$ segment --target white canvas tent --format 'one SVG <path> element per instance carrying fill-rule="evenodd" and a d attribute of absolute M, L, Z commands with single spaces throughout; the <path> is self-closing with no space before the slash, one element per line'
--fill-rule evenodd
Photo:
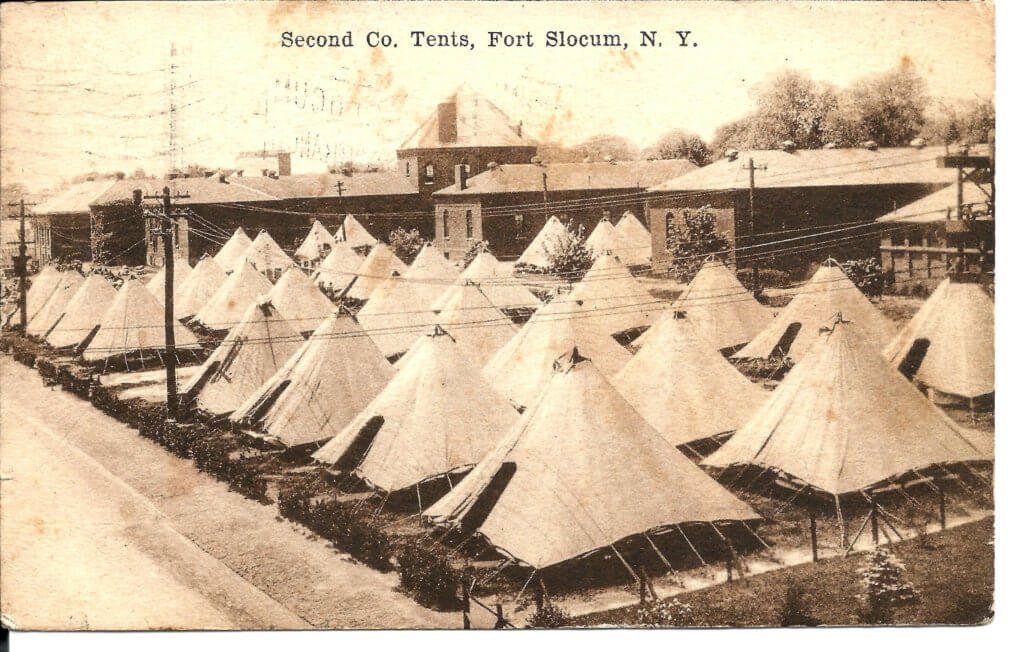
<path fill-rule="evenodd" d="M 699 325 L 690 321 L 688 314 L 677 312 L 667 322 L 659 322 L 659 331 L 625 366 L 613 379 L 613 384 L 646 421 L 674 445 L 679 446 L 734 430 L 744 423 L 769 396 L 769 391 L 751 382 L 731 365 L 719 351 L 701 337 L 697 331 Z"/>
<path fill-rule="evenodd" d="M 776 316 L 773 321 L 733 357 L 744 359 L 773 357 L 789 341 L 787 356 L 795 361 L 800 360 L 818 340 L 818 328 L 827 323 L 839 312 L 847 320 L 853 322 L 868 341 L 879 353 L 895 334 L 894 326 L 847 277 L 836 262 L 829 258 L 799 290 L 787 306 Z"/>
<path fill-rule="evenodd" d="M 606 376 L 612 376 L 622 368 L 630 358 L 630 354 L 609 335 L 596 327 L 588 312 L 591 308 L 587 303 L 575 300 L 564 294 L 556 294 L 548 303 L 541 307 L 519 331 L 484 366 L 483 375 L 502 395 L 525 407 L 532 405 L 551 375 L 555 358 L 578 343 L 586 347 L 587 354 Z"/>
<path fill-rule="evenodd" d="M 669 323 L 676 311 L 683 311 L 701 336 L 718 349 L 727 349 L 747 343 L 770 324 L 773 317 L 772 311 L 758 302 L 739 281 L 729 268 L 720 261 L 713 259 L 704 263 L 701 268 L 681 294 L 655 325 L 632 343 L 641 348 L 652 336 L 661 323 Z"/>
<path fill-rule="evenodd" d="M 361 441 L 360 433 L 375 417 L 384 419 L 354 472 L 379 490 L 390 492 L 413 486 L 422 481 L 453 471 L 463 470 L 481 460 L 495 445 L 519 415 L 512 405 L 497 395 L 479 376 L 474 365 L 464 357 L 454 341 L 439 327 L 410 353 L 411 358 L 380 393 L 351 423 L 314 455 L 314 459 L 333 465 L 347 456 L 361 452 L 352 448 Z"/>
<path fill-rule="evenodd" d="M 595 322 L 595 327 L 610 335 L 635 328 L 651 325 L 659 312 L 667 307 L 665 302 L 657 300 L 648 293 L 640 283 L 620 261 L 612 255 L 606 253 L 596 256 L 590 269 L 573 287 L 570 298 L 586 302 L 590 309 L 587 318 Z"/>
<path fill-rule="evenodd" d="M 518 330 L 507 316 L 494 306 L 477 284 L 468 281 L 461 284 L 437 316 L 437 323 L 445 329 L 456 342 L 463 355 L 480 369 L 507 343 L 517 334 Z"/>
<path fill-rule="evenodd" d="M 180 286 L 180 291 L 176 294 L 174 307 L 175 317 L 179 319 L 189 318 L 196 314 L 214 295 L 227 278 L 226 272 L 214 258 L 205 256 L 197 262 L 196 266 Z"/>
<path fill-rule="evenodd" d="M 530 243 L 517 260 L 517 264 L 527 264 L 542 268 L 548 267 L 549 263 L 546 248 L 551 249 L 553 245 L 561 239 L 568 237 L 568 230 L 557 217 L 551 216 L 534 239 Z"/>
<path fill-rule="evenodd" d="M 941 464 L 984 459 L 988 456 L 969 442 L 956 425 L 883 358 L 855 323 L 837 322 L 831 329 L 813 330 L 820 343 L 794 367 L 755 414 L 720 449 L 702 461 L 708 466 L 754 465 L 774 470 L 819 490 L 836 496 L 869 488 L 909 472 Z"/>
<path fill-rule="evenodd" d="M 30 322 L 38 312 L 45 304 L 55 290 L 62 276 L 62 272 L 52 265 L 47 265 L 36 275 L 30 278 L 30 285 L 26 294 L 27 317 Z M 20 305 L 15 302 L 6 316 L 5 323 L 20 324 Z"/>
<path fill-rule="evenodd" d="M 174 295 L 175 303 L 177 303 L 180 290 L 192 272 L 192 268 L 186 259 L 182 258 L 174 258 Z M 165 268 L 161 267 L 145 285 L 146 288 L 163 306 L 165 297 Z"/>
<path fill-rule="evenodd" d="M 347 248 L 372 247 L 378 244 L 377 239 L 372 236 L 353 215 L 347 214 L 335 235 L 336 242 L 344 242 Z"/>
<path fill-rule="evenodd" d="M 335 239 L 319 220 L 314 220 L 309 232 L 300 246 L 296 249 L 294 257 L 299 263 L 308 267 L 314 266 L 326 252 L 332 249 L 335 243 Z"/>
<path fill-rule="evenodd" d="M 595 257 L 607 253 L 609 253 L 621 259 L 620 250 L 624 249 L 618 232 L 608 218 L 602 218 L 587 238 L 585 242 Z"/>
<path fill-rule="evenodd" d="M 995 389 L 994 370 L 994 302 L 978 283 L 954 282 L 947 278 L 937 288 L 914 316 L 884 350 L 884 356 L 899 368 L 916 357 L 920 363 L 912 372 L 913 379 L 929 387 L 948 394 L 971 398 L 992 393 Z"/>
<path fill-rule="evenodd" d="M 651 263 L 651 235 L 646 228 L 632 212 L 626 211 L 615 226 L 620 244 L 619 258 L 626 265 L 646 265 Z"/>
<path fill-rule="evenodd" d="M 252 243 L 252 241 L 247 235 L 241 227 L 238 227 L 232 235 L 220 249 L 214 257 L 214 259 L 222 269 L 227 271 L 234 270 Z"/>
<path fill-rule="evenodd" d="M 246 266 L 246 262 L 250 263 L 259 272 L 274 280 L 285 270 L 295 264 L 291 259 L 264 229 L 257 236 L 236 262 L 232 269 L 233 273 Z"/>
<path fill-rule="evenodd" d="M 231 420 L 262 433 L 286 447 L 294 447 L 326 440 L 334 436 L 377 396 L 394 374 L 393 370 L 359 324 L 346 309 L 342 308 L 324 320 L 311 336 L 261 388 L 249 396 L 231 416 Z"/>
<path fill-rule="evenodd" d="M 512 277 L 510 270 L 506 270 L 489 251 L 480 251 L 458 276 L 457 282 L 450 285 L 432 304 L 432 309 L 439 312 L 466 281 L 472 281 L 478 284 L 485 295 L 498 309 L 509 310 L 538 307 L 541 302 L 534 294 Z"/>
<path fill-rule="evenodd" d="M 539 569 L 609 546 L 629 536 L 681 523 L 759 520 L 757 513 L 714 481 L 663 438 L 625 401 L 590 361 L 574 352 L 562 357 L 536 405 L 520 417 L 498 446 L 448 494 L 424 512 L 436 523 L 462 523 L 504 467 L 507 471 L 504 486 L 476 531 L 504 555 Z"/>
<path fill-rule="evenodd" d="M 165 346 L 164 308 L 139 280 L 130 279 L 125 281 L 101 319 L 99 329 L 83 352 L 83 358 L 88 361 L 97 361 L 143 351 L 154 351 L 161 355 Z M 198 349 L 199 345 L 194 335 L 178 322 L 173 322 L 176 350 L 189 349 Z"/>
<path fill-rule="evenodd" d="M 359 300 L 367 300 L 375 287 L 396 273 L 402 277 L 407 273 L 408 267 L 384 244 L 377 244 L 371 250 L 357 271 L 355 280 L 345 292 L 345 296 Z"/>
<path fill-rule="evenodd" d="M 268 300 L 260 299 L 250 303 L 239 321 L 181 391 L 186 401 L 193 401 L 200 412 L 217 417 L 229 414 L 238 408 L 246 398 L 259 389 L 297 351 L 304 341 L 302 337 Z"/>
<path fill-rule="evenodd" d="M 272 289 L 270 282 L 251 265 L 246 264 L 227 278 L 212 296 L 195 315 L 191 321 L 211 331 L 221 331 L 230 330 L 238 324 L 246 310 L 259 299 L 269 294 Z"/>
<path fill-rule="evenodd" d="M 65 313 L 66 307 L 69 302 L 85 280 L 76 270 L 69 270 L 63 271 L 54 290 L 43 306 L 27 324 L 26 333 L 36 337 L 44 337 L 61 319 Z"/>
<path fill-rule="evenodd" d="M 270 291 L 268 298 L 283 318 L 289 320 L 294 328 L 301 333 L 309 333 L 316 329 L 323 321 L 335 311 L 334 305 L 318 288 L 312 280 L 296 267 L 293 266 L 287 269 Z"/>
<path fill-rule="evenodd" d="M 77 347 L 90 338 L 94 330 L 98 328 L 105 313 L 112 303 L 117 292 L 106 278 L 98 274 L 89 274 L 65 307 L 63 316 L 46 336 L 47 343 L 56 348 Z"/>
<path fill-rule="evenodd" d="M 364 258 L 348 247 L 339 246 L 334 248 L 321 264 L 313 278 L 319 286 L 331 291 L 342 292 L 355 280 L 357 272 L 364 262 Z"/>

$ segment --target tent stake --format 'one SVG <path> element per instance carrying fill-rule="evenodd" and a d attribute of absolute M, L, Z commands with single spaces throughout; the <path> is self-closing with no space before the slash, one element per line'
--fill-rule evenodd
<path fill-rule="evenodd" d="M 707 562 L 703 558 L 699 553 L 693 544 L 682 529 L 680 525 L 676 523 L 676 528 L 683 537 L 686 542 L 691 550 L 697 557 L 703 566 L 708 566 Z"/>

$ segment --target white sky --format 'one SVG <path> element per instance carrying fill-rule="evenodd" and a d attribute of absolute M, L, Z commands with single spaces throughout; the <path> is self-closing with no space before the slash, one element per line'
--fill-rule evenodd
<path fill-rule="evenodd" d="M 0 49 L 0 169 L 4 182 L 22 181 L 34 189 L 56 186 L 60 179 L 95 169 L 163 173 L 171 163 L 230 164 L 236 152 L 274 146 L 296 151 L 296 138 L 319 142 L 318 167 L 329 158 L 392 162 L 395 150 L 444 97 L 464 81 L 504 109 L 532 137 L 570 145 L 597 134 L 619 134 L 644 147 L 672 128 L 686 128 L 710 139 L 716 127 L 751 110 L 750 87 L 786 67 L 838 85 L 911 62 L 937 98 L 992 97 L 994 86 L 994 12 L 988 3 L 888 3 L 668 3 L 438 4 L 146 3 L 2 5 Z M 630 49 L 486 48 L 486 31 L 532 32 L 539 47 L 547 29 L 578 33 L 619 32 Z M 281 49 L 280 34 L 286 29 L 298 33 L 353 33 L 355 47 L 348 49 Z M 176 83 L 180 84 L 177 129 L 181 160 L 169 156 L 169 55 L 172 41 L 178 47 Z M 288 79 L 318 89 L 339 109 L 331 115 L 296 106 L 282 88 Z M 469 33 L 477 48 L 412 48 L 410 30 Z M 369 30 L 388 32 L 400 43 L 397 48 L 373 50 L 362 40 Z M 640 29 L 658 30 L 665 47 L 640 49 Z M 674 29 L 690 29 L 697 48 L 675 48 Z"/>

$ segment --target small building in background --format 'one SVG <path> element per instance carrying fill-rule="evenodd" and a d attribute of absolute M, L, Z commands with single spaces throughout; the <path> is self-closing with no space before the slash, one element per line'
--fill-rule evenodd
<path fill-rule="evenodd" d="M 582 225 L 585 236 L 589 234 L 603 217 L 615 222 L 627 210 L 643 219 L 647 188 L 694 171 L 697 167 L 688 160 L 609 161 L 602 162 L 499 164 L 471 177 L 468 170 L 456 168 L 456 183 L 434 193 L 435 243 L 449 259 L 460 260 L 475 240 L 486 240 L 492 252 L 500 259 L 513 259 L 519 256 L 538 233 L 551 215 L 561 216 L 566 224 Z"/>
<path fill-rule="evenodd" d="M 118 181 L 113 178 L 90 180 L 72 185 L 58 192 L 32 208 L 32 212 L 38 220 L 46 222 L 49 226 L 48 246 L 47 257 L 66 260 L 91 260 L 91 214 L 90 205 Z"/>
<path fill-rule="evenodd" d="M 234 166 L 240 172 L 241 176 L 253 177 L 270 176 L 275 177 L 288 176 L 292 175 L 292 156 L 290 152 L 279 150 L 259 150 L 261 151 L 242 152 L 235 158 Z"/>
<path fill-rule="evenodd" d="M 954 183 L 957 172 L 936 166 L 936 158 L 945 151 L 943 147 L 877 148 L 869 144 L 860 148 L 827 148 L 815 150 L 784 149 L 731 152 L 716 162 L 652 188 L 647 205 L 652 241 L 653 268 L 665 271 L 671 259 L 666 244 L 669 229 L 683 224 L 683 211 L 709 205 L 715 210 L 719 229 L 732 244 L 731 256 L 738 267 L 776 268 L 787 272 L 795 279 L 805 278 L 816 264 L 829 257 L 841 260 L 879 256 L 880 225 L 875 224 L 875 219 Z M 753 195 L 754 217 L 751 221 L 751 161 L 753 165 Z"/>
<path fill-rule="evenodd" d="M 34 217 L 26 217 L 25 224 L 25 237 L 28 271 L 33 273 L 50 262 L 51 258 L 50 240 L 51 238 L 49 222 L 45 217 Z M 20 219 L 5 218 L 0 220 L 0 270 L 6 275 L 14 273 L 14 258 L 19 255 L 21 239 L 20 230 Z"/>

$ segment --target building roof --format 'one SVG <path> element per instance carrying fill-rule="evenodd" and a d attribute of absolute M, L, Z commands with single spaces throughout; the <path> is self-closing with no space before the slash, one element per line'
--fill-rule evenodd
<path fill-rule="evenodd" d="M 432 111 L 430 117 L 420 125 L 408 139 L 400 146 L 399 150 L 478 147 L 530 147 L 534 144 L 521 136 L 521 130 L 510 117 L 490 101 L 474 91 L 466 85 L 462 85 L 442 103 L 455 103 L 456 135 L 454 142 L 441 142 L 439 131 L 439 118 L 437 110 Z"/>
<path fill-rule="evenodd" d="M 957 213 L 957 186 L 953 184 L 928 195 L 918 200 L 905 205 L 877 219 L 876 222 L 932 223 L 949 219 L 956 219 Z M 963 202 L 975 211 L 984 211 L 986 204 L 991 201 L 990 194 L 986 195 L 984 191 L 973 183 L 968 182 L 963 184 Z M 991 215 L 985 215 L 977 219 L 991 219 Z"/>
<path fill-rule="evenodd" d="M 946 153 L 945 148 L 934 146 L 922 148 L 881 148 L 874 150 L 863 148 L 845 148 L 785 151 L 781 150 L 764 150 L 742 151 L 734 158 L 723 158 L 713 163 L 650 188 L 650 192 L 667 192 L 697 190 L 745 190 L 749 188 L 749 163 L 752 158 L 756 166 L 768 166 L 755 171 L 755 187 L 760 188 L 791 188 L 917 184 L 940 184 L 953 183 L 956 178 L 956 170 L 937 167 L 936 159 Z"/>
<path fill-rule="evenodd" d="M 160 194 L 165 186 L 170 188 L 172 196 L 177 193 L 188 194 L 188 198 L 174 200 L 177 205 L 189 205 L 223 203 L 274 201 L 277 197 L 247 186 L 224 182 L 212 177 L 190 177 L 171 179 L 125 179 L 116 182 L 100 195 L 89 202 L 89 206 L 108 204 L 117 201 L 132 201 L 134 189 L 141 189 L 144 195 Z"/>
<path fill-rule="evenodd" d="M 380 171 L 374 172 L 343 174 L 304 174 L 275 177 L 265 176 L 232 176 L 226 178 L 227 185 L 239 188 L 247 188 L 266 195 L 272 199 L 290 199 L 387 195 L 412 195 L 418 192 L 415 179 L 395 172 Z M 342 182 L 342 191 L 339 196 L 338 183 Z"/>
<path fill-rule="evenodd" d="M 61 191 L 34 207 L 32 213 L 39 215 L 52 215 L 88 213 L 90 205 L 119 181 L 112 179 L 102 179 L 75 184 Z"/>
<path fill-rule="evenodd" d="M 673 159 L 669 160 L 615 161 L 537 164 L 505 164 L 469 178 L 465 190 L 459 190 L 455 184 L 434 192 L 435 197 L 534 192 L 545 192 L 545 174 L 547 192 L 622 189 L 645 189 L 696 170 L 697 166 L 687 160 Z"/>

